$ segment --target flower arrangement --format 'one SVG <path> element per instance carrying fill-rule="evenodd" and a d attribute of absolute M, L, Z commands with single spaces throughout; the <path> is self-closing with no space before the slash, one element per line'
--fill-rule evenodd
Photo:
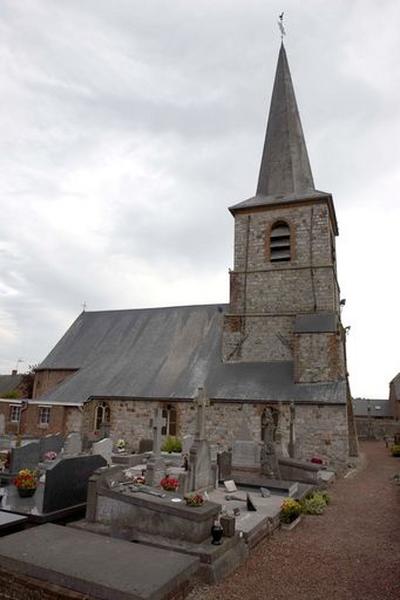
<path fill-rule="evenodd" d="M 302 507 L 300 503 L 292 498 L 288 498 L 284 500 L 281 506 L 280 516 L 280 520 L 282 523 L 289 524 L 296 520 L 302 512 Z"/>
<path fill-rule="evenodd" d="M 197 507 L 201 506 L 204 502 L 204 499 L 202 495 L 198 493 L 196 493 L 185 496 L 185 501 L 188 506 Z"/>
<path fill-rule="evenodd" d="M 116 444 L 117 449 L 121 452 L 125 450 L 126 448 L 126 441 L 122 438 L 118 440 Z"/>
<path fill-rule="evenodd" d="M 56 459 L 57 457 L 57 453 L 53 451 L 48 451 L 43 455 L 43 459 L 46 461 L 52 461 Z"/>
<path fill-rule="evenodd" d="M 168 475 L 166 475 L 160 482 L 161 487 L 166 491 L 176 491 L 179 487 L 179 482 L 180 481 L 175 478 Z"/>
<path fill-rule="evenodd" d="M 400 457 L 400 444 L 396 444 L 391 446 L 391 452 L 392 456 L 396 457 Z"/>
<path fill-rule="evenodd" d="M 38 480 L 38 475 L 37 471 L 32 470 L 28 469 L 21 469 L 18 473 L 14 481 L 14 485 L 19 489 L 28 490 L 36 489 Z"/>

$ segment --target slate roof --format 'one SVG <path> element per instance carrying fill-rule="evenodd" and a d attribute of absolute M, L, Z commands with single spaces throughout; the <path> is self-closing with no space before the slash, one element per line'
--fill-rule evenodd
<path fill-rule="evenodd" d="M 261 194 L 266 196 L 278 194 L 298 194 L 311 193 L 315 191 L 313 178 L 295 95 L 285 49 L 282 42 L 279 54 L 272 95 L 270 109 L 257 189 L 257 194 Z"/>
<path fill-rule="evenodd" d="M 294 329 L 294 333 L 311 333 L 332 332 L 336 332 L 338 328 L 338 318 L 336 314 L 331 312 L 327 313 L 321 313 L 297 315 L 295 320 Z"/>
<path fill-rule="evenodd" d="M 0 398 L 2 395 L 14 390 L 21 384 L 23 376 L 20 373 L 15 375 L 0 375 Z"/>
<path fill-rule="evenodd" d="M 375 399 L 357 398 L 353 398 L 352 402 L 353 402 L 354 415 L 360 417 L 392 417 L 391 409 L 390 404 L 388 399 Z"/>
<path fill-rule="evenodd" d="M 400 400 L 400 373 L 398 373 L 392 380 L 390 383 L 390 386 L 393 391 L 395 395 L 395 398 Z"/>
<path fill-rule="evenodd" d="M 285 49 L 282 42 L 279 54 L 272 95 L 266 133 L 257 186 L 256 195 L 229 208 L 231 212 L 260 206 L 301 202 L 307 200 L 324 200 L 328 202 L 336 235 L 338 231 L 335 211 L 331 194 L 315 189 L 311 168 L 298 108 Z"/>
<path fill-rule="evenodd" d="M 196 394 L 197 388 L 204 385 L 210 397 L 218 400 L 259 401 L 286 401 L 343 403 L 346 397 L 345 382 L 318 384 L 293 384 L 293 362 L 249 363 L 222 363 L 221 356 L 223 314 L 227 305 L 209 305 L 113 311 L 85 312 L 81 314 L 39 367 L 39 369 L 80 369 L 42 399 L 60 404 L 81 403 L 92 397 L 115 397 L 153 399 L 192 399 Z"/>

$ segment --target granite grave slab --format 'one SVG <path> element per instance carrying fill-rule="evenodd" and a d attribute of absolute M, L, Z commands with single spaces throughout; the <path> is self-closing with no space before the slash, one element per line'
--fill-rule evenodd
<path fill-rule="evenodd" d="M 14 592 L 13 585 L 22 585 L 18 577 L 28 576 L 37 580 L 36 591 L 38 597 L 49 582 L 85 595 L 90 599 L 108 600 L 161 600 L 181 590 L 198 569 L 199 565 L 198 558 L 171 551 L 128 542 L 123 540 L 108 538 L 96 534 L 51 524 L 47 524 L 11 535 L 0 540 L 0 561 L 3 569 L 10 573 L 8 593 Z"/>

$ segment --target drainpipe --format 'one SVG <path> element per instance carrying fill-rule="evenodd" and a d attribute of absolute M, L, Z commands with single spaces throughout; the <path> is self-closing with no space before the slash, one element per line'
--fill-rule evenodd
<path fill-rule="evenodd" d="M 20 418 L 18 424 L 17 432 L 17 436 L 18 438 L 21 434 L 21 430 L 22 414 L 28 407 L 28 401 L 26 400 L 21 400 L 21 405 Z"/>

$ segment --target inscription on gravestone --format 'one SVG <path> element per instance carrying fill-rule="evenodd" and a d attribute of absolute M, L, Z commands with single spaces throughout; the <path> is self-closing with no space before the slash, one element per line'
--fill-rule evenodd
<path fill-rule="evenodd" d="M 232 445 L 232 463 L 234 467 L 253 468 L 259 467 L 260 463 L 260 450 L 261 452 L 260 444 L 254 441 L 239 440 L 235 440 Z"/>
<path fill-rule="evenodd" d="M 47 470 L 43 500 L 43 512 L 51 512 L 86 502 L 88 480 L 95 470 L 107 464 L 104 458 L 98 455 L 81 455 L 83 456 L 67 457 L 57 461 Z"/>

